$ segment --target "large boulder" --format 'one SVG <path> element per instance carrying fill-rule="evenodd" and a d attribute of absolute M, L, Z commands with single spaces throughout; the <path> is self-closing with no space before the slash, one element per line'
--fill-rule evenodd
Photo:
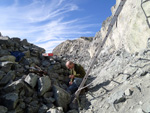
<path fill-rule="evenodd" d="M 3 88 L 5 92 L 17 91 L 18 90 L 24 86 L 24 82 L 20 79 L 18 80 L 13 82 L 9 84 Z"/>
<path fill-rule="evenodd" d="M 33 73 L 30 73 L 26 76 L 25 81 L 25 82 L 29 84 L 32 88 L 34 88 L 37 82 L 38 78 L 38 76 L 37 75 Z"/>
<path fill-rule="evenodd" d="M 38 89 L 39 95 L 42 95 L 46 92 L 51 88 L 51 81 L 49 77 L 47 76 L 42 76 L 44 77 L 40 77 L 38 81 Z"/>
<path fill-rule="evenodd" d="M 21 42 L 21 44 L 26 46 L 30 44 L 28 42 L 27 39 L 23 39 Z"/>
<path fill-rule="evenodd" d="M 15 62 L 16 58 L 15 57 L 11 55 L 7 55 L 7 56 L 0 57 L 0 61 L 8 61 Z"/>
<path fill-rule="evenodd" d="M 34 90 L 30 88 L 27 84 L 24 84 L 25 94 L 25 96 L 29 97 L 33 95 L 34 91 Z"/>
<path fill-rule="evenodd" d="M 66 112 L 67 108 L 67 107 L 71 100 L 71 95 L 66 91 L 58 86 L 54 85 L 53 88 L 54 97 L 56 101 L 56 105 L 60 107 L 64 107 L 63 108 Z"/>
<path fill-rule="evenodd" d="M 8 75 L 6 75 L 1 79 L 0 84 L 0 85 L 4 85 L 8 83 L 9 81 L 14 79 L 15 77 L 15 72 L 14 71 L 10 71 L 6 74 Z"/>
<path fill-rule="evenodd" d="M 62 109 L 59 109 L 59 107 L 57 108 L 50 108 L 49 111 L 48 109 L 46 113 L 64 113 Z"/>
<path fill-rule="evenodd" d="M 10 38 L 8 37 L 0 37 L 0 45 L 7 45 L 8 47 L 10 40 Z"/>
<path fill-rule="evenodd" d="M 6 61 L 4 62 L 0 62 L 0 65 L 1 71 L 8 72 L 11 70 L 12 66 L 12 65 L 15 63 L 10 61 Z"/>
<path fill-rule="evenodd" d="M 47 106 L 43 104 L 39 109 L 38 113 L 45 113 L 47 111 L 48 107 Z"/>
<path fill-rule="evenodd" d="M 50 65 L 50 63 L 46 60 L 45 59 L 42 63 L 43 66 L 45 67 L 49 67 Z"/>
<path fill-rule="evenodd" d="M 18 102 L 18 94 L 16 93 L 9 93 L 7 94 L 3 96 L 2 95 L 2 99 L 3 103 L 1 103 L 9 109 L 9 110 L 14 109 L 15 109 Z"/>
<path fill-rule="evenodd" d="M 0 52 L 0 56 L 3 56 L 10 55 L 10 52 L 6 50 L 1 50 Z"/>
<path fill-rule="evenodd" d="M 7 113 L 8 109 L 6 107 L 2 106 L 0 106 L 0 113 Z"/>
<path fill-rule="evenodd" d="M 4 75 L 7 75 L 2 71 L 0 71 L 0 81 L 2 79 Z"/>

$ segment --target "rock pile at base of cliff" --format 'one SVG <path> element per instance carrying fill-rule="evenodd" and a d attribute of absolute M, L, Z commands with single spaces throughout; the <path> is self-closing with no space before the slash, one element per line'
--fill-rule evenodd
<path fill-rule="evenodd" d="M 0 38 L 0 113 L 56 113 L 57 112 L 62 113 L 66 112 L 69 110 L 68 105 L 70 103 L 71 95 L 67 92 L 66 92 L 68 80 L 68 75 L 69 73 L 65 66 L 65 61 L 58 57 L 43 57 L 42 55 L 45 51 L 44 49 L 30 43 L 28 43 L 26 39 L 22 40 L 19 38 L 12 38 L 6 37 L 1 35 Z M 75 110 L 71 110 L 75 112 L 77 111 Z"/>

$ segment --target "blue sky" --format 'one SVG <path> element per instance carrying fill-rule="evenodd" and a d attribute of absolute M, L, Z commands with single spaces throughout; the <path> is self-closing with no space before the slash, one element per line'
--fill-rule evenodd
<path fill-rule="evenodd" d="M 100 30 L 102 22 L 109 16 L 111 15 L 111 7 L 116 4 L 116 0 L 0 0 L 0 19 L 1 17 L 0 26 L 0 32 L 5 36 L 14 37 L 18 37 L 22 39 L 23 39 L 27 38 L 28 42 L 33 43 L 41 47 L 45 48 L 47 52 L 51 52 L 53 48 L 62 42 L 69 39 L 69 40 L 78 38 L 82 36 L 95 36 L 95 33 Z"/>

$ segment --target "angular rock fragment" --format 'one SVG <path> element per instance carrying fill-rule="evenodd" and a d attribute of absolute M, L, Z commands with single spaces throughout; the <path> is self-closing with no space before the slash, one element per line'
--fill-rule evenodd
<path fill-rule="evenodd" d="M 8 83 L 9 81 L 14 79 L 15 77 L 15 72 L 14 71 L 10 71 L 6 74 L 8 75 L 6 75 L 1 79 L 0 84 L 0 85 L 4 85 Z"/>
<path fill-rule="evenodd" d="M 10 55 L 10 52 L 6 50 L 0 50 L 0 56 L 3 56 Z"/>
<path fill-rule="evenodd" d="M 46 111 L 48 112 L 45 113 L 65 113 L 61 110 L 59 110 L 55 108 L 52 108 Z"/>
<path fill-rule="evenodd" d="M 33 95 L 34 94 L 34 90 L 30 88 L 27 84 L 24 84 L 25 94 L 28 98 L 29 97 Z"/>
<path fill-rule="evenodd" d="M 51 81 L 49 77 L 47 76 L 42 76 L 44 77 L 40 77 L 38 81 L 38 89 L 39 95 L 42 95 L 46 92 L 51 88 Z"/>
<path fill-rule="evenodd" d="M 10 84 L 9 84 L 3 88 L 5 92 L 9 92 L 16 91 L 23 87 L 24 86 L 24 82 L 20 79 L 16 81 L 15 81 Z"/>
<path fill-rule="evenodd" d="M 16 106 L 18 102 L 18 94 L 16 93 L 9 93 L 5 95 L 2 97 L 2 99 L 3 103 L 1 103 L 9 109 L 9 110 L 14 109 L 15 109 Z"/>
<path fill-rule="evenodd" d="M 45 61 L 42 62 L 42 64 L 44 67 L 48 66 L 46 67 L 50 66 L 50 63 L 49 62 L 45 60 Z"/>
<path fill-rule="evenodd" d="M 0 62 L 1 71 L 7 72 L 6 73 L 10 71 L 12 66 L 12 65 L 15 63 L 10 61 L 6 61 L 4 62 Z"/>
<path fill-rule="evenodd" d="M 37 113 L 39 108 L 39 105 L 32 106 L 28 105 L 26 112 L 27 113 Z"/>
<path fill-rule="evenodd" d="M 8 61 L 15 62 L 16 58 L 15 57 L 11 55 L 7 55 L 7 56 L 0 57 L 0 61 L 3 62 L 4 61 Z"/>
<path fill-rule="evenodd" d="M 37 75 L 33 73 L 30 73 L 26 76 L 25 81 L 25 82 L 29 84 L 32 88 L 34 88 L 37 82 L 38 78 L 38 76 Z"/>
<path fill-rule="evenodd" d="M 49 98 L 53 96 L 53 92 L 47 92 L 42 96 L 45 98 Z"/>
<path fill-rule="evenodd" d="M 59 106 L 63 107 L 63 108 L 66 112 L 67 108 L 67 107 L 71 100 L 71 97 L 69 93 L 63 89 L 55 85 L 54 84 L 53 89 L 54 97 L 56 101 L 56 105 Z"/>
<path fill-rule="evenodd" d="M 6 75 L 5 72 L 1 71 L 0 72 L 0 81 L 3 77 L 4 76 Z"/>
<path fill-rule="evenodd" d="M 6 107 L 2 106 L 0 106 L 0 113 L 7 113 L 8 109 Z"/>
<path fill-rule="evenodd" d="M 130 96 L 132 93 L 131 89 L 126 89 L 125 91 L 125 95 L 128 96 Z"/>
<path fill-rule="evenodd" d="M 40 108 L 39 107 L 38 113 L 45 113 L 48 109 L 48 107 L 47 106 L 43 104 Z"/>

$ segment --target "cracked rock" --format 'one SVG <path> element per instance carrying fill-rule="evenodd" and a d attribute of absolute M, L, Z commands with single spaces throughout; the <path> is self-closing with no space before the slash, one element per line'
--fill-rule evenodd
<path fill-rule="evenodd" d="M 25 81 L 25 82 L 29 84 L 32 88 L 34 88 L 37 82 L 38 78 L 38 76 L 37 75 L 33 73 L 30 73 L 26 76 Z"/>
<path fill-rule="evenodd" d="M 42 95 L 48 91 L 51 87 L 51 81 L 49 77 L 47 76 L 43 76 L 45 77 L 40 77 L 38 81 L 38 89 L 39 95 Z"/>

